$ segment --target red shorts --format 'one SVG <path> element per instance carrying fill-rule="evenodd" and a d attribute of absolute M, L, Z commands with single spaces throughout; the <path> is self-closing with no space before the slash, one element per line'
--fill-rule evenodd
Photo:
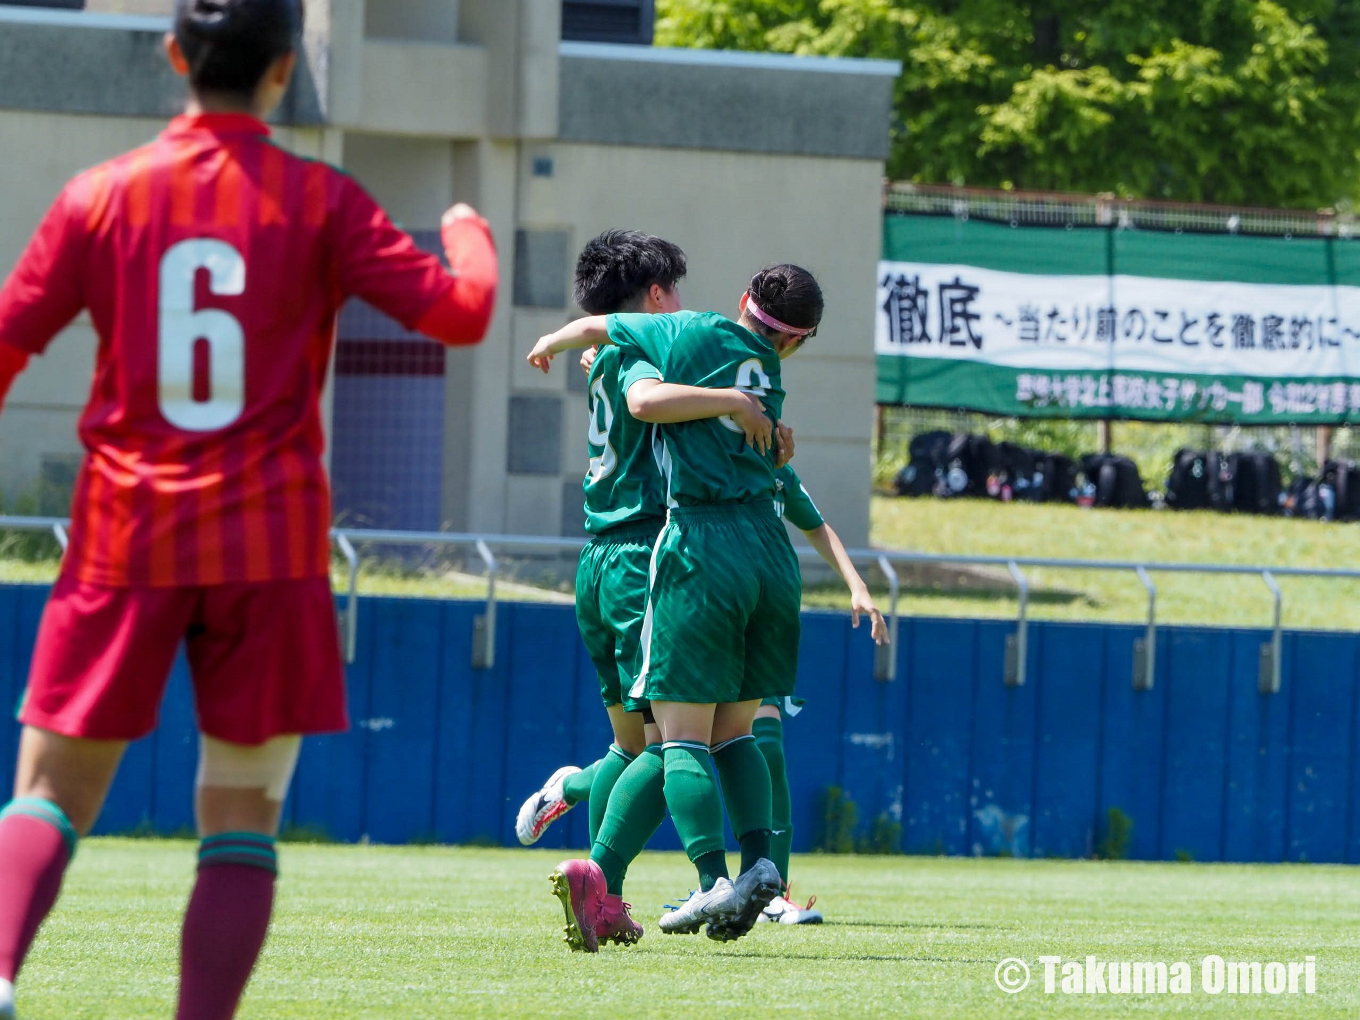
<path fill-rule="evenodd" d="M 255 745 L 280 735 L 337 732 L 348 727 L 344 679 L 334 598 L 326 578 L 174 588 L 116 588 L 93 585 L 64 576 L 58 579 L 42 616 L 20 722 L 63 735 L 102 740 L 137 740 L 153 731 L 179 643 L 184 640 L 192 675 L 199 726 L 203 733 L 227 742 Z"/>

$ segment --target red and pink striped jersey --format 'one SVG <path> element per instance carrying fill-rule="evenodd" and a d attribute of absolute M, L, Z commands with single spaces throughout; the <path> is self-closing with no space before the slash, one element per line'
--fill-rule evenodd
<path fill-rule="evenodd" d="M 496 258 L 488 227 L 479 219 L 456 220 L 444 229 L 453 276 L 397 228 L 358 183 L 326 164 L 299 158 L 270 143 L 265 125 L 243 115 L 212 114 L 178 118 L 152 143 L 75 177 L 56 200 L 0 294 L 0 346 L 36 355 L 83 309 L 89 310 L 99 341 L 93 384 L 78 430 L 87 453 L 77 482 L 64 572 L 89 583 L 110 586 L 193 586 L 322 576 L 328 573 L 330 506 L 320 405 L 340 306 L 351 296 L 362 298 L 404 324 L 450 344 L 478 343 L 485 333 L 496 295 Z"/>

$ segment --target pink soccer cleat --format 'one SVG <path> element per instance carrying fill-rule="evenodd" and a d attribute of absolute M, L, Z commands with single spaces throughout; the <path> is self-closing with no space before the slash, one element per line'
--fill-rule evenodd
<path fill-rule="evenodd" d="M 603 873 L 596 863 L 588 859 L 570 859 L 561 863 L 549 878 L 554 894 L 562 904 L 565 913 L 564 940 L 572 951 L 598 952 L 598 929 L 607 889 Z"/>
<path fill-rule="evenodd" d="M 610 942 L 620 945 L 632 945 L 638 943 L 644 932 L 644 928 L 630 916 L 631 904 L 625 903 L 620 895 L 606 894 L 603 900 L 596 930 L 599 942 Z"/>

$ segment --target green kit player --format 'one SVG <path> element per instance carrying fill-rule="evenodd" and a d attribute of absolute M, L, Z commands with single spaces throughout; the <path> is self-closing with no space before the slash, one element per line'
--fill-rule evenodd
<path fill-rule="evenodd" d="M 589 364 L 589 467 L 584 482 L 586 527 L 593 537 L 580 558 L 576 585 L 578 625 L 597 671 L 615 739 L 607 754 L 588 769 L 561 768 L 520 808 L 516 830 L 522 843 L 533 844 L 552 821 L 582 799 L 591 800 L 589 831 L 592 844 L 614 787 L 629 764 L 644 754 L 649 743 L 644 728 L 645 702 L 628 696 L 640 657 L 649 561 L 666 513 L 663 478 L 653 452 L 652 424 L 723 415 L 736 422 L 744 440 L 764 452 L 771 442 L 771 425 L 757 396 L 734 388 L 701 388 L 663 383 L 657 368 L 610 345 Z M 665 240 L 636 232 L 610 231 L 589 243 L 578 260 L 575 298 L 585 311 L 669 312 L 679 308 L 678 282 L 687 271 L 684 252 Z M 567 940 L 573 949 L 596 950 L 599 940 L 632 943 L 643 934 L 622 900 L 622 873 L 611 878 L 593 924 L 578 925 L 569 903 L 579 892 L 582 876 L 560 869 L 553 886 L 568 908 Z M 664 819 L 665 805 L 659 784 L 630 786 L 644 842 Z M 655 762 L 660 769 L 660 742 L 653 739 Z"/>
<path fill-rule="evenodd" d="M 802 700 L 791 697 L 772 697 L 763 700 L 753 724 L 753 734 L 770 770 L 772 789 L 772 821 L 771 858 L 779 871 L 785 890 L 763 910 L 759 920 L 793 924 L 822 923 L 821 912 L 813 909 L 815 898 L 802 907 L 789 900 L 789 863 L 793 832 L 791 799 L 783 740 L 783 715 L 793 717 L 801 711 Z M 783 519 L 801 531 L 826 562 L 836 569 L 850 590 L 853 626 L 858 628 L 861 615 L 867 615 L 871 622 L 871 636 L 877 645 L 888 643 L 888 630 L 882 615 L 835 531 L 827 524 L 793 468 L 787 465 L 777 471 L 775 509 Z"/>
<path fill-rule="evenodd" d="M 783 716 L 791 718 L 801 712 L 803 701 L 792 697 L 772 697 L 763 700 L 753 725 L 753 734 L 770 770 L 772 793 L 771 859 L 779 870 L 785 888 L 764 910 L 758 920 L 788 924 L 816 924 L 822 921 L 822 914 L 813 908 L 815 899 L 802 907 L 789 899 L 789 864 L 793 830 L 791 801 L 783 736 Z M 879 645 L 888 643 L 888 628 L 866 585 L 851 561 L 839 537 L 823 517 L 799 477 L 790 465 L 776 470 L 776 494 L 774 505 L 776 514 L 801 531 L 826 562 L 836 569 L 850 590 L 853 626 L 858 627 L 862 614 L 871 620 L 871 638 Z"/>
<path fill-rule="evenodd" d="M 761 699 L 791 695 L 796 670 L 800 624 L 801 576 L 787 533 L 774 512 L 774 457 L 749 446 L 740 427 L 728 419 L 705 419 L 660 427 L 657 458 L 665 477 L 668 517 L 653 550 L 641 665 L 629 696 L 648 699 L 663 738 L 664 796 L 686 850 L 699 873 L 700 890 L 660 920 L 662 932 L 694 932 L 707 923 L 709 937 L 724 941 L 744 935 L 781 888 L 778 870 L 770 859 L 771 812 L 769 771 L 750 731 Z M 734 386 L 759 396 L 772 420 L 782 414 L 781 360 L 795 353 L 816 330 L 824 308 L 820 288 L 806 269 L 784 264 L 757 273 L 741 300 L 737 323 L 711 312 L 584 318 L 539 341 L 528 360 L 545 371 L 556 353 L 596 344 L 610 344 L 659 368 L 666 382 L 705 387 Z M 609 808 L 590 857 L 606 881 L 625 870 L 629 856 L 620 850 L 635 827 Z M 727 877 L 721 801 L 711 766 L 716 763 L 742 856 L 742 869 L 735 883 Z M 596 914 L 587 889 L 583 899 L 586 918 Z"/>

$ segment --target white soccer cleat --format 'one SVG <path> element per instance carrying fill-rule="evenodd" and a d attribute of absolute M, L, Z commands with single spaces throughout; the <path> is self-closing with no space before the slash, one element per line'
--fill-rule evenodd
<path fill-rule="evenodd" d="M 563 785 L 566 779 L 582 770 L 575 766 L 565 766 L 554 772 L 541 789 L 525 801 L 519 810 L 516 823 L 517 836 L 521 844 L 528 846 L 538 841 L 551 823 L 570 810 L 573 805 L 566 802 L 564 798 Z"/>
<path fill-rule="evenodd" d="M 805 906 L 800 906 L 788 899 L 786 895 L 781 895 L 774 898 L 761 914 L 759 921 L 793 925 L 800 924 L 823 924 L 823 915 L 820 911 L 813 909 L 817 897 L 812 897 Z"/>
<path fill-rule="evenodd" d="M 762 858 L 739 876 L 734 884 L 738 902 L 735 910 L 728 916 L 716 919 L 708 925 L 707 934 L 711 940 L 726 942 L 741 938 L 752 930 L 765 909 L 780 892 L 783 887 L 777 868 L 770 859 Z"/>
<path fill-rule="evenodd" d="M 14 986 L 10 981 L 0 978 L 0 1020 L 16 1020 L 16 1011 L 14 995 Z"/>
<path fill-rule="evenodd" d="M 667 934 L 693 934 L 707 923 L 728 919 L 738 911 L 741 905 L 741 899 L 732 882 L 726 878 L 719 878 L 708 892 L 693 892 L 686 901 L 662 916 L 658 923 L 660 930 Z"/>

